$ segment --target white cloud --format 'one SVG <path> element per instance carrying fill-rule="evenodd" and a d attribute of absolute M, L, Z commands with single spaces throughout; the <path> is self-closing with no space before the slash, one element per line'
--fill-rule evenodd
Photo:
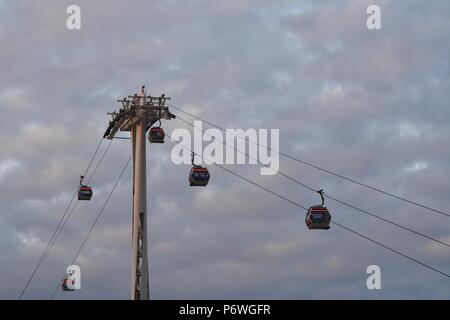
<path fill-rule="evenodd" d="M 428 168 L 428 164 L 425 162 L 416 162 L 411 165 L 405 168 L 405 172 L 415 172 L 424 170 Z"/>
<path fill-rule="evenodd" d="M 10 160 L 5 160 L 0 162 L 0 179 L 1 179 L 7 175 L 12 173 L 15 170 L 19 169 L 21 165 L 20 164 L 19 162 L 15 160 L 9 159 Z"/>
<path fill-rule="evenodd" d="M 418 138 L 420 136 L 421 132 L 419 128 L 410 123 L 403 122 L 398 125 L 398 133 L 399 137 L 403 138 L 408 137 Z"/>

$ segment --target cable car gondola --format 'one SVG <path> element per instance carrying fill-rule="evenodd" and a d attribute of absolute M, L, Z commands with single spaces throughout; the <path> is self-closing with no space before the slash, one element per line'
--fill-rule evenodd
<path fill-rule="evenodd" d="M 76 290 L 74 288 L 75 280 L 71 279 L 70 276 L 72 276 L 68 273 L 66 273 L 61 284 L 61 287 L 63 291 L 72 291 Z"/>
<path fill-rule="evenodd" d="M 326 230 L 330 229 L 331 216 L 328 210 L 324 205 L 324 201 L 323 190 L 316 191 L 320 194 L 322 200 L 322 204 L 313 206 L 308 209 L 305 219 L 305 222 L 309 230 L 317 229 L 321 229 Z"/>
<path fill-rule="evenodd" d="M 81 176 L 80 179 L 80 184 L 78 192 L 78 200 L 84 200 L 88 201 L 91 200 L 93 193 L 92 188 L 88 186 L 82 184 L 82 182 L 84 178 L 84 176 Z"/>
<path fill-rule="evenodd" d="M 164 143 L 164 139 L 165 135 L 163 128 L 161 128 L 161 122 L 159 119 L 159 127 L 154 127 L 150 128 L 149 132 L 148 137 L 150 143 Z"/>
<path fill-rule="evenodd" d="M 194 160 L 194 154 L 192 151 L 192 164 L 193 166 L 190 172 L 188 180 L 189 180 L 190 186 L 205 186 L 209 183 L 210 175 L 208 169 L 205 167 L 195 165 Z"/>

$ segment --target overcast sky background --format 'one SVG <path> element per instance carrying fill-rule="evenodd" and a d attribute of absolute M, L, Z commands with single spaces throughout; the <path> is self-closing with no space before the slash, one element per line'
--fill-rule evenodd
<path fill-rule="evenodd" d="M 446 1 L 247 1 L 101 1 L 0 0 L 0 221 L 0 299 L 16 299 L 37 262 L 66 207 L 110 118 L 105 114 L 121 107 L 115 100 L 135 92 L 145 83 L 152 95 L 171 95 L 173 104 L 226 128 L 280 128 L 280 151 L 425 204 L 449 212 L 450 169 L 450 112 L 448 95 L 450 86 L 450 3 Z M 304 223 L 305 212 L 211 165 L 211 181 L 207 188 L 188 188 L 189 165 L 174 165 L 169 158 L 174 145 L 168 141 L 162 145 L 148 145 L 148 185 L 150 292 L 154 299 L 346 299 L 363 298 L 450 299 L 450 279 L 334 226 L 327 232 L 308 231 Z M 130 166 L 77 261 L 82 271 L 82 291 L 56 294 L 58 299 L 126 299 L 130 298 L 131 212 Z M 23 298 L 48 299 L 72 259 L 131 151 L 128 140 L 115 140 L 93 181 L 94 196 L 91 202 L 80 202 Z M 281 157 L 281 171 L 331 195 L 450 244 L 450 219 L 389 198 Z M 450 272 L 450 249 L 330 201 L 326 202 L 334 220 L 443 271 Z M 320 197 L 281 176 L 260 176 L 258 165 L 236 165 L 227 167 L 305 206 L 316 204 Z M 82 30 L 66 30 L 67 6 L 74 3 L 82 8 Z M 366 267 L 373 264 L 382 267 L 382 290 L 366 289 Z M 366 9 L 371 3 L 381 6 L 382 30 L 368 31 Z M 175 128 L 193 129 L 177 119 L 162 123 L 169 135 Z"/>

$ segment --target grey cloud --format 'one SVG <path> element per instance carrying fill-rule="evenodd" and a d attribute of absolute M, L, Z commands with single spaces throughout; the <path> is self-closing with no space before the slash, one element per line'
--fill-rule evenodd
<path fill-rule="evenodd" d="M 106 113 L 119 107 L 115 100 L 136 91 L 140 84 L 147 84 L 153 94 L 167 93 L 175 105 L 226 128 L 280 128 L 281 151 L 445 211 L 450 205 L 448 197 L 450 152 L 445 147 L 450 136 L 447 90 L 449 83 L 449 4 L 445 1 L 421 2 L 375 1 L 382 8 L 383 30 L 371 32 L 365 28 L 365 8 L 374 1 L 286 1 L 264 4 L 254 1 L 229 1 L 225 3 L 166 1 L 77 1 L 82 9 L 82 30 L 74 32 L 65 29 L 65 10 L 70 1 L 23 0 L 0 3 L 0 151 L 0 250 L 0 298 L 15 299 L 50 238 L 109 119 Z M 307 232 L 303 211 L 211 165 L 211 185 L 201 190 L 187 187 L 188 165 L 175 166 L 170 160 L 171 142 L 162 145 L 148 145 L 148 187 L 150 254 L 150 282 L 152 298 L 260 298 L 311 299 L 322 298 L 417 299 L 448 298 L 448 284 L 441 276 L 336 227 L 325 233 Z M 57 299 L 125 299 L 129 298 L 130 264 L 130 173 L 128 169 L 78 260 L 83 272 L 83 290 L 72 294 L 58 293 Z M 81 243 L 131 150 L 128 141 L 116 140 L 93 180 L 95 196 L 89 204 L 80 202 L 27 292 L 25 298 L 48 298 Z M 449 243 L 448 219 L 363 189 L 282 157 L 280 170 L 331 195 Z M 449 269 L 447 249 L 327 200 L 335 220 L 443 270 Z M 319 202 L 318 196 L 280 176 L 260 177 L 257 165 L 229 168 L 305 206 Z M 365 287 L 367 265 L 380 264 L 383 274 L 383 290 L 374 293 Z M 176 119 L 162 123 L 169 134 L 177 128 L 193 129 Z"/>

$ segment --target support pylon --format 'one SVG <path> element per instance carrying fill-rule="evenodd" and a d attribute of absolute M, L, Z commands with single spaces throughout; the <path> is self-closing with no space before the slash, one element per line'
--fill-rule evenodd
<path fill-rule="evenodd" d="M 113 118 L 110 122 L 104 136 L 112 140 L 118 130 L 125 131 L 130 131 L 130 136 L 132 147 L 133 170 L 132 213 L 132 247 L 131 264 L 132 268 L 131 273 L 131 299 L 136 300 L 147 300 L 150 298 L 149 289 L 149 281 L 147 217 L 147 195 L 146 191 L 147 187 L 146 174 L 146 132 L 152 124 L 163 119 L 171 119 L 176 117 L 170 113 L 168 108 L 165 104 L 169 98 L 164 95 L 158 97 L 146 96 L 143 85 L 140 93 L 129 97 L 119 101 L 123 106 L 119 111 L 111 113 Z"/>

